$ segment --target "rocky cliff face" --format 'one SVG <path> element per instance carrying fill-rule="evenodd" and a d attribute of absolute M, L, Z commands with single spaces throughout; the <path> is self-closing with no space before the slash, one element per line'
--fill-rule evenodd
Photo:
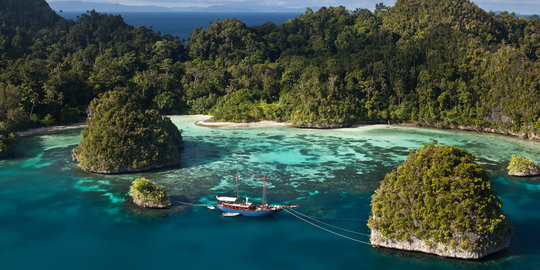
<path fill-rule="evenodd" d="M 138 199 L 137 200 L 134 196 L 133 198 L 133 202 L 137 205 L 141 207 L 148 208 L 168 208 L 171 206 L 171 202 L 169 201 L 166 203 L 162 203 L 150 201 L 146 201 Z"/>
<path fill-rule="evenodd" d="M 522 171 L 514 171 L 512 170 L 507 173 L 512 176 L 527 177 L 540 175 L 540 170 L 536 168 L 527 168 Z"/>
<path fill-rule="evenodd" d="M 379 232 L 375 230 L 371 230 L 370 242 L 372 246 L 377 247 L 391 248 L 409 251 L 420 252 L 432 254 L 445 257 L 464 259 L 479 259 L 493 253 L 499 252 L 509 246 L 510 240 L 509 238 L 505 241 L 496 246 L 491 247 L 485 250 L 469 251 L 456 247 L 452 247 L 442 243 L 436 243 L 430 244 L 425 241 L 415 238 L 413 238 L 408 241 L 395 240 L 386 238 Z"/>

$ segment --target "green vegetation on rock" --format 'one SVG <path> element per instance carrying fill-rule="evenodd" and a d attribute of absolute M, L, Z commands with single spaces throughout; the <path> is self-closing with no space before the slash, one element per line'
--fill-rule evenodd
<path fill-rule="evenodd" d="M 403 242 L 421 240 L 431 246 L 442 244 L 448 248 L 472 252 L 483 252 L 507 245 L 510 239 L 512 229 L 507 218 L 502 211 L 502 203 L 491 186 L 488 174 L 475 161 L 474 155 L 456 146 L 447 146 L 430 144 L 410 153 L 406 161 L 395 170 L 387 174 L 372 198 L 372 213 L 367 224 L 371 230 L 379 233 L 385 238 Z"/>
<path fill-rule="evenodd" d="M 11 154 L 14 148 L 15 142 L 15 136 L 13 133 L 0 129 L 0 158 L 4 158 Z"/>
<path fill-rule="evenodd" d="M 81 168 L 86 171 L 102 173 L 114 173 L 140 171 L 164 167 L 179 164 L 183 144 L 181 133 L 169 118 L 161 116 L 156 110 L 145 110 L 138 99 L 125 92 L 111 91 L 103 94 L 97 99 L 93 100 L 88 110 L 87 126 L 81 133 L 82 138 L 78 146 L 73 149 L 73 159 L 79 163 Z"/>
<path fill-rule="evenodd" d="M 522 156 L 516 156 L 512 155 L 511 160 L 507 168 L 510 175 L 517 176 L 532 176 L 539 175 L 540 173 L 540 166 L 536 165 L 533 161 L 531 161 L 529 157 L 524 155 Z"/>
<path fill-rule="evenodd" d="M 151 208 L 167 208 L 171 206 L 171 199 L 168 197 L 166 192 L 154 182 L 143 178 L 136 178 L 133 182 L 130 188 L 130 195 L 132 198 L 134 203 L 142 207 Z"/>
<path fill-rule="evenodd" d="M 14 148 L 15 140 L 15 134 L 10 131 L 16 128 L 17 119 L 21 116 L 22 112 L 18 107 L 18 103 L 20 99 L 19 89 L 11 84 L 6 84 L 0 81 L 0 158 L 4 158 L 11 154 Z"/>

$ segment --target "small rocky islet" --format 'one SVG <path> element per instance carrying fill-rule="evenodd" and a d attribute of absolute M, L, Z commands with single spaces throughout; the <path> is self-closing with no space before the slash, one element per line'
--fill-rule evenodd
<path fill-rule="evenodd" d="M 370 241 L 373 246 L 428 253 L 446 257 L 465 259 L 479 259 L 508 247 L 512 233 L 512 228 L 506 216 L 502 211 L 502 202 L 490 185 L 488 173 L 476 163 L 474 155 L 456 146 L 446 146 L 435 144 L 429 144 L 409 154 L 408 159 L 395 170 L 387 174 L 372 197 L 372 212 L 368 222 L 371 233 Z"/>
<path fill-rule="evenodd" d="M 511 160 L 507 168 L 508 170 L 508 174 L 512 176 L 525 177 L 529 177 L 536 176 L 540 175 L 540 167 L 532 161 L 529 157 L 524 155 L 522 156 L 516 156 L 512 155 Z"/>
<path fill-rule="evenodd" d="M 168 208 L 172 205 L 171 200 L 164 189 L 154 182 L 145 178 L 138 178 L 133 181 L 129 193 L 132 199 L 135 204 L 141 207 L 148 208 Z"/>

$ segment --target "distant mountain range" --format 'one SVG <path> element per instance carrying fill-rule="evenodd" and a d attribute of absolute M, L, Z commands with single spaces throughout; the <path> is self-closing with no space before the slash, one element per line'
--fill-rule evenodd
<path fill-rule="evenodd" d="M 53 2 L 49 1 L 50 7 L 56 11 L 75 12 L 83 12 L 91 10 L 95 10 L 99 12 L 284 12 L 282 13 L 291 12 L 296 13 L 305 11 L 305 8 L 291 8 L 280 6 L 268 6 L 253 4 L 248 4 L 244 3 L 238 4 L 216 5 L 208 7 L 182 7 L 171 8 L 160 6 L 151 6 L 153 5 L 137 6 L 126 5 L 115 3 L 95 2 L 73 1 L 57 1 Z M 313 7 L 314 9 L 318 9 L 320 7 Z"/>

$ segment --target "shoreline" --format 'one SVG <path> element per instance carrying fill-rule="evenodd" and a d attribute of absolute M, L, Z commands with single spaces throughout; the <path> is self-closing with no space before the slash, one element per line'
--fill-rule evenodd
<path fill-rule="evenodd" d="M 540 135 L 515 133 L 508 131 L 500 131 L 490 128 L 478 128 L 466 126 L 440 126 L 429 124 L 425 124 L 406 122 L 399 123 L 384 121 L 376 121 L 356 122 L 344 127 L 332 128 L 301 127 L 297 127 L 289 122 L 279 122 L 267 120 L 252 122 L 218 122 L 207 120 L 212 116 L 206 115 L 196 115 L 199 116 L 209 117 L 206 119 L 195 122 L 195 125 L 205 127 L 280 127 L 290 127 L 304 129 L 329 129 L 352 128 L 356 128 L 375 125 L 398 126 L 409 127 L 426 128 L 440 130 L 448 130 L 468 132 L 482 134 L 491 134 L 521 139 L 527 141 L 540 142 Z"/>
<path fill-rule="evenodd" d="M 292 124 L 288 122 L 278 122 L 274 121 L 266 120 L 255 122 L 217 122 L 213 121 L 206 119 L 208 120 L 203 120 L 195 122 L 195 125 L 205 127 L 275 127 L 292 126 Z"/>
<path fill-rule="evenodd" d="M 508 131 L 500 131 L 490 128 L 478 128 L 466 126 L 440 126 L 429 124 L 423 124 L 407 122 L 400 123 L 384 121 L 367 121 L 365 122 L 355 122 L 348 126 L 337 128 L 320 128 L 310 127 L 307 129 L 329 129 L 352 128 L 356 128 L 377 125 L 396 126 L 426 128 L 441 130 L 449 130 L 469 132 L 481 134 L 491 134 L 498 135 L 525 140 L 527 141 L 540 142 L 540 135 L 515 133 Z M 307 127 L 297 127 L 289 122 L 278 122 L 269 120 L 265 120 L 254 122 L 217 122 L 209 120 L 212 116 L 208 115 L 188 115 L 191 116 L 205 117 L 206 119 L 197 121 L 193 124 L 203 127 L 215 128 L 244 127 L 290 127 L 304 129 Z M 23 131 L 19 131 L 15 132 L 17 136 L 21 137 L 47 134 L 53 132 L 87 127 L 86 126 L 86 122 L 75 123 L 75 124 L 46 127 L 36 128 Z M 181 117 L 185 115 L 177 115 Z"/>
<path fill-rule="evenodd" d="M 540 135 L 519 133 L 515 133 L 510 131 L 502 131 L 496 130 L 492 128 L 479 128 L 467 126 L 460 126 L 462 125 L 454 126 L 439 126 L 431 124 L 423 124 L 409 123 L 406 122 L 402 123 L 391 123 L 387 125 L 395 125 L 409 127 L 427 128 L 441 130 L 448 130 L 468 132 L 476 133 L 481 134 L 491 134 L 520 139 L 528 141 L 540 142 Z"/>
<path fill-rule="evenodd" d="M 372 247 L 381 248 L 387 248 L 411 252 L 418 252 L 435 255 L 443 257 L 470 260 L 478 260 L 492 254 L 497 253 L 509 247 L 510 243 L 510 237 L 504 241 L 491 246 L 484 250 L 478 250 L 468 251 L 458 247 L 451 247 L 450 245 L 437 242 L 433 245 L 423 240 L 417 238 L 413 238 L 408 240 L 398 240 L 387 238 L 378 231 L 373 229 L 370 234 L 370 242 Z"/>
<path fill-rule="evenodd" d="M 66 130 L 82 128 L 86 127 L 86 122 L 79 122 L 81 123 L 77 123 L 68 125 L 61 125 L 55 126 L 45 127 L 30 129 L 23 131 L 19 131 L 15 132 L 17 136 L 22 137 L 36 135 L 42 135 L 47 134 L 53 132 Z"/>

